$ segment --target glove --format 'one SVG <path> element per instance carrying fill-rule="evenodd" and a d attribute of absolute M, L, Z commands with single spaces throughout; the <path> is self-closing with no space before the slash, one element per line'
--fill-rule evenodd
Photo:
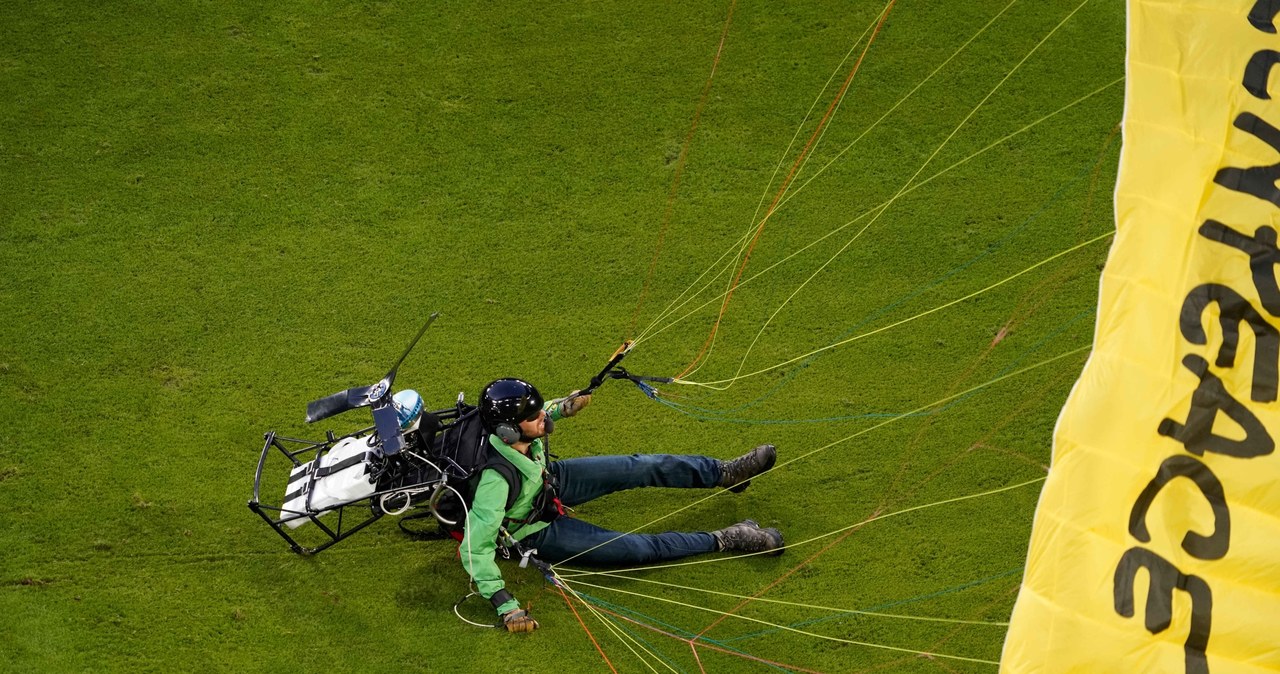
<path fill-rule="evenodd" d="M 571 417 L 575 415 L 582 409 L 591 403 L 591 394 L 574 397 L 577 391 L 573 391 L 561 403 L 560 409 L 561 413 L 565 417 Z"/>
<path fill-rule="evenodd" d="M 502 614 L 503 625 L 508 632 L 513 633 L 523 633 L 532 632 L 539 628 L 539 623 L 530 617 L 527 611 L 522 609 L 517 608 Z"/>

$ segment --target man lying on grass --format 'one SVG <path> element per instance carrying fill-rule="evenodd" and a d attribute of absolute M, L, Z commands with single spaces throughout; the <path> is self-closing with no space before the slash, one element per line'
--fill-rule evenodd
<path fill-rule="evenodd" d="M 490 445 L 490 458 L 482 470 L 466 517 L 460 559 L 482 596 L 490 600 L 508 632 L 531 632 L 539 627 L 506 588 L 494 558 L 496 549 L 511 541 L 528 550 L 536 549 L 538 559 L 554 564 L 571 559 L 586 565 L 623 566 L 660 562 L 716 551 L 775 554 L 783 553 L 784 538 L 777 528 L 762 528 L 751 519 L 711 532 L 617 533 L 564 514 L 565 509 L 614 492 L 638 487 L 727 488 L 737 493 L 749 486 L 749 478 L 773 467 L 776 457 L 774 445 L 761 445 L 735 460 L 723 461 L 704 456 L 645 454 L 586 457 L 548 462 L 545 440 L 557 419 L 574 416 L 590 403 L 590 394 L 545 402 L 534 386 L 520 379 L 507 378 L 491 382 L 482 392 L 478 410 Z"/>

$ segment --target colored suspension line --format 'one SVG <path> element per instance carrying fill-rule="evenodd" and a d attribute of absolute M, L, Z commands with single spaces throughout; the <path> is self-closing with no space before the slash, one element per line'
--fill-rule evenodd
<path fill-rule="evenodd" d="M 627 641 L 629 639 L 647 653 L 662 661 L 664 660 L 629 636 L 621 633 L 619 627 L 606 618 L 593 606 L 581 598 L 575 590 L 570 588 L 553 570 L 548 578 L 558 590 L 575 615 L 602 657 L 616 674 L 616 670 L 605 654 L 603 650 L 574 608 L 565 592 L 566 589 L 598 620 L 644 664 L 653 672 L 657 674 L 656 669 Z M 664 662 L 662 663 L 674 672 L 670 665 Z"/>
<path fill-rule="evenodd" d="M 711 69 L 700 96 L 691 125 L 685 137 L 679 154 L 660 229 L 657 242 L 642 288 L 641 293 L 634 310 L 628 334 L 633 334 L 642 307 L 647 297 L 656 266 L 662 251 L 664 240 L 672 218 L 675 203 L 691 143 L 709 96 L 711 85 L 723 52 L 737 0 L 731 0 Z"/>
<path fill-rule="evenodd" d="M 956 394 L 948 396 L 922 406 L 905 414 L 895 417 L 831 442 L 794 458 L 776 465 L 759 475 L 764 475 L 842 443 L 883 427 L 914 414 L 945 404 L 952 400 L 986 388 L 1005 380 L 1084 352 L 1091 350 L 1090 344 L 1050 358 L 1035 364 L 993 379 Z M 618 537 L 633 533 L 702 503 L 723 493 L 728 493 L 727 490 L 721 490 L 668 513 L 628 532 L 620 533 Z M 563 564 L 609 543 L 614 539 L 609 540 L 578 553 L 559 563 Z"/>
<path fill-rule="evenodd" d="M 836 75 L 843 69 L 844 65 L 857 47 L 877 23 L 874 19 L 854 43 L 841 61 L 832 72 L 827 81 L 814 99 L 775 166 L 774 171 L 760 197 L 756 209 L 749 222 L 755 223 L 760 210 L 764 205 L 773 183 L 802 130 Z M 647 326 L 641 335 L 680 305 L 680 300 L 727 257 L 736 250 L 734 260 L 740 257 L 751 235 L 751 230 L 749 229 L 710 265 L 687 287 L 660 312 L 657 318 Z M 722 275 L 730 272 L 733 266 L 730 262 L 704 286 L 695 293 L 694 297 L 699 295 Z M 633 317 L 633 332 L 635 322 Z"/>
<path fill-rule="evenodd" d="M 687 416 L 706 421 L 761 425 L 787 425 L 811 423 L 832 423 L 877 418 L 891 418 L 901 416 L 933 416 L 941 413 L 960 403 L 963 399 L 954 400 L 938 408 L 923 412 L 906 413 L 892 412 L 875 412 L 835 417 L 800 419 L 752 419 L 727 417 L 715 410 L 674 402 L 659 394 L 657 390 L 650 387 L 652 393 L 648 397 Z M 1015 368 L 1029 356 L 1037 351 L 1053 338 L 1063 333 L 1082 318 L 1093 313 L 1096 309 L 1090 308 L 1082 311 L 1061 324 L 1058 328 L 1027 348 L 1017 356 L 1004 368 L 998 372 L 997 376 L 1005 374 Z"/>
<path fill-rule="evenodd" d="M 694 592 L 790 607 L 826 611 L 846 615 L 866 616 L 913 621 L 1000 627 L 1008 627 L 1009 622 L 958 619 L 885 613 L 866 610 L 861 610 L 747 596 L 733 593 L 671 583 L 638 577 L 633 575 L 624 575 L 628 571 L 601 571 L 591 575 L 657 585 L 690 592 Z M 859 523 L 861 525 L 876 520 L 869 519 Z M 834 534 L 825 534 L 821 537 L 826 537 Z"/>
<path fill-rule="evenodd" d="M 1047 477 L 1039 477 L 1030 480 L 986 491 L 910 507 L 866 519 L 848 526 L 794 543 L 787 544 L 787 549 L 798 548 L 870 523 L 909 513 L 936 507 L 999 494 L 1043 482 Z M 766 554 L 771 551 L 764 551 L 756 553 L 746 553 L 728 557 L 702 559 L 617 570 L 612 572 L 565 569 L 565 573 L 557 572 L 558 577 L 566 579 L 579 579 L 583 577 L 605 575 L 609 573 L 625 573 L 692 566 L 716 563 Z M 752 477 L 754 479 L 787 464 L 780 464 L 769 470 Z M 707 497 L 694 504 L 700 503 L 712 497 Z M 669 515 L 654 521 L 660 521 Z M 637 529 L 627 533 L 634 533 Z"/>
<path fill-rule="evenodd" d="M 914 88 L 905 96 L 901 99 L 887 112 L 879 119 L 864 131 L 854 142 L 847 146 L 838 154 L 837 154 L 836 158 L 843 154 L 855 144 L 864 136 L 868 133 L 894 110 L 898 107 L 904 102 L 920 88 L 924 84 L 941 70 L 941 68 L 947 64 L 952 60 L 962 51 L 973 41 L 980 35 L 993 23 L 1009 9 L 1013 5 L 1016 0 L 1015 0 L 1007 5 L 994 17 L 986 24 L 976 33 L 972 36 L 955 52 L 939 66 L 928 76 Z M 1024 57 L 1023 61 L 1018 64 L 1004 77 L 1006 81 L 1022 64 L 1026 60 L 1051 36 L 1061 27 L 1061 25 L 1071 18 L 1083 5 L 1083 3 L 1074 10 L 1048 34 L 1028 53 L 1026 57 Z M 653 327 L 655 325 L 662 320 L 662 318 L 670 312 L 670 307 L 668 307 L 668 310 L 664 310 L 663 314 L 662 314 L 648 327 L 642 332 L 640 336 L 637 336 L 637 341 L 640 341 Z M 835 159 L 833 159 L 818 172 L 802 185 L 800 189 L 801 189 L 815 178 L 823 171 L 833 163 L 834 163 Z M 1113 85 L 1118 82 L 1124 80 L 1121 78 L 1103 87 L 1106 88 Z M 776 204 L 779 209 L 785 202 L 790 200 L 790 195 L 782 203 Z M 938 175 L 946 171 L 944 171 L 930 177 L 930 179 L 923 182 L 919 184 L 922 185 Z M 972 156 L 968 158 L 959 162 L 951 167 L 952 168 L 972 158 Z M 1084 98 L 1077 100 L 1075 103 L 1068 104 L 1070 105 L 1064 107 L 1063 110 L 1074 105 Z M 1084 99 L 1090 97 L 1095 93 L 1096 93 L 1102 89 L 1098 90 L 1085 96 Z M 1032 124 L 1032 126 L 1048 118 L 1046 117 Z M 936 156 L 937 152 L 941 150 L 941 146 L 934 152 L 934 156 Z M 991 93 L 988 94 L 987 99 L 994 93 L 995 89 L 993 89 Z M 681 297 L 688 292 L 688 288 L 685 291 L 681 293 Z M 914 190 L 914 188 L 908 191 L 897 196 L 902 196 L 902 194 L 908 193 Z M 999 83 L 996 88 L 997 90 L 1004 81 L 1003 79 L 1000 84 Z M 984 150 L 979 151 L 978 155 L 979 154 L 987 149 L 992 146 L 988 146 L 988 148 L 984 148 Z M 726 254 L 721 256 L 721 260 L 729 253 L 726 250 Z M 943 146 L 950 140 L 949 136 L 948 139 L 944 141 Z M 918 170 L 916 176 L 913 176 L 912 181 L 916 177 L 918 177 L 919 172 Z M 712 267 L 709 267 L 707 271 L 714 267 L 716 263 L 713 263 Z M 701 290 L 693 296 L 695 297 L 702 292 Z M 770 212 L 778 210 L 776 208 L 772 208 Z M 699 278 L 699 279 L 707 273 L 705 270 L 702 275 Z M 869 210 L 874 210 L 880 207 L 878 206 L 873 208 Z M 1058 113 L 1055 112 L 1048 116 L 1051 116 Z M 699 309 L 706 305 L 706 304 L 699 306 Z M 1002 142 L 1006 139 L 1001 140 L 996 142 Z M 1024 127 L 1023 131 L 1024 130 L 1030 127 Z M 740 244 L 736 243 L 733 245 L 736 246 Z M 696 279 L 693 285 L 697 284 Z M 970 115 L 971 117 L 973 113 L 971 111 Z M 930 161 L 932 160 L 933 156 L 931 156 Z M 983 104 L 979 103 L 979 107 Z M 982 101 L 985 102 L 986 98 Z M 960 124 L 963 125 L 964 121 Z M 954 135 L 955 131 L 951 134 Z M 798 193 L 799 189 L 795 192 Z M 1088 3 L 1088 0 L 1084 1 Z M 1061 110 L 1057 111 L 1061 113 Z M 1020 131 L 1014 133 L 1020 133 Z M 794 192 L 791 196 L 794 196 Z M 767 213 L 766 217 L 767 219 L 768 215 Z M 825 235 L 823 238 L 826 239 Z M 928 161 L 926 161 L 927 166 Z M 690 288 L 693 286 L 691 284 Z M 717 296 L 718 298 L 722 296 Z M 713 300 L 717 298 L 713 298 L 712 302 Z M 679 300 L 679 297 L 676 299 Z M 923 165 L 921 169 L 923 169 Z M 727 303 L 727 296 L 726 301 Z M 958 132 L 958 126 L 957 129 Z M 718 319 L 717 322 L 718 325 Z"/>
<path fill-rule="evenodd" d="M 759 329 L 744 353 L 733 378 L 725 380 L 725 388 L 732 386 L 741 374 L 754 347 L 766 329 L 783 309 L 814 279 L 866 232 L 897 201 L 928 166 L 959 132 L 987 102 L 1038 50 L 1046 42 L 1090 0 L 1083 0 L 1075 9 L 1064 18 L 1029 51 L 969 112 L 894 195 L 869 221 L 795 289 L 773 312 Z M 684 372 L 676 378 L 684 377 Z"/>
<path fill-rule="evenodd" d="M 1019 0 L 1011 0 L 1010 2 L 909 92 L 901 98 L 887 111 L 815 173 L 802 184 L 784 198 L 783 202 L 779 204 L 779 209 L 801 192 L 804 188 L 838 160 L 842 156 L 851 149 L 907 100 L 935 76 L 1012 7 Z"/>
<path fill-rule="evenodd" d="M 693 633 L 626 607 L 612 603 L 584 592 L 578 591 L 578 595 L 599 607 L 604 611 L 640 627 L 687 644 L 694 647 Z M 762 658 L 728 646 L 718 641 L 700 638 L 696 643 L 697 648 L 705 648 L 762 664 L 783 672 L 804 672 L 810 674 L 823 674 L 814 670 Z M 654 625 L 660 625 L 667 629 L 660 629 Z M 630 616 L 620 614 L 626 611 Z"/>
<path fill-rule="evenodd" d="M 886 608 L 935 598 L 958 592 L 985 584 L 997 580 L 1019 574 L 1023 571 L 1023 566 L 1010 570 L 934 592 L 905 599 L 881 604 L 874 608 Z M 743 634 L 733 637 L 718 639 L 717 643 L 724 644 L 775 634 L 778 630 L 764 630 L 756 632 Z M 828 621 L 848 616 L 842 614 L 805 620 L 790 625 L 796 627 Z"/>
<path fill-rule="evenodd" d="M 998 665 L 998 662 L 977 658 L 939 653 L 919 650 L 823 635 L 793 627 L 773 623 L 760 619 L 734 614 L 724 614 L 739 620 L 750 622 L 785 631 L 822 640 L 930 657 L 984 664 Z M 631 591 L 599 585 L 575 579 L 575 584 L 649 599 L 709 613 L 722 614 L 724 613 L 713 609 L 675 600 L 645 595 Z"/>
<path fill-rule="evenodd" d="M 614 674 L 618 674 L 616 667 L 614 666 L 578 612 L 564 591 L 564 587 L 557 587 L 566 604 L 570 609 L 589 638 L 591 642 L 607 665 Z"/>
<path fill-rule="evenodd" d="M 672 383 L 709 388 L 715 390 L 725 390 L 731 382 L 769 372 L 787 366 L 816 354 L 854 342 L 897 327 L 951 307 L 995 289 L 1048 263 L 1112 236 L 1116 233 L 1111 231 L 1075 245 L 1036 263 L 1025 269 L 972 293 L 888 325 L 842 340 L 768 367 L 727 379 L 704 382 L 694 382 L 676 378 Z"/>
<path fill-rule="evenodd" d="M 699 353 L 694 359 L 677 377 L 685 375 L 697 365 L 714 339 L 722 318 L 748 264 L 753 250 L 770 216 L 789 185 L 802 161 L 811 149 L 820 132 L 831 118 L 840 101 L 846 93 L 870 48 L 897 0 L 890 0 L 881 14 L 879 22 L 872 34 L 863 53 L 857 61 L 809 140 L 804 147 L 782 185 L 774 200 L 757 227 L 751 241 L 748 245 L 738 270 L 723 300 L 720 312 L 715 321 L 706 341 Z"/>
<path fill-rule="evenodd" d="M 939 286 L 948 279 L 957 275 L 982 260 L 995 254 L 1017 235 L 1024 231 L 1044 213 L 1060 201 L 1071 188 L 1097 169 L 1101 162 L 1100 158 L 1092 166 L 1087 165 L 1075 176 L 1060 186 L 1051 197 L 1017 227 L 1011 229 L 982 252 L 927 283 L 923 284 L 870 314 L 841 334 L 837 340 L 846 338 L 881 316 Z M 816 355 L 807 359 L 795 369 L 786 373 L 783 379 L 771 385 L 770 389 L 753 400 L 731 408 L 716 410 L 681 404 L 662 398 L 654 398 L 684 414 L 705 420 L 722 420 L 729 423 L 812 423 L 822 421 L 844 421 L 865 418 L 869 416 L 891 416 L 891 413 L 867 415 L 860 415 L 804 420 L 777 420 L 759 421 L 747 419 L 721 418 L 728 414 L 751 408 L 769 398 L 796 377 L 819 357 Z M 706 413 L 703 415 L 687 412 L 686 408 Z M 1111 136 L 1103 150 L 1110 145 Z"/>
<path fill-rule="evenodd" d="M 910 187 L 904 194 L 908 194 L 924 186 L 1021 134 L 1124 81 L 1124 77 L 1120 77 L 996 140 L 984 147 Z M 887 201 L 865 210 L 851 220 L 809 243 L 739 283 L 740 287 L 758 278 L 832 236 L 857 223 L 878 209 L 886 205 Z M 724 297 L 723 293 L 713 297 L 676 319 L 672 320 L 661 328 L 656 327 L 661 319 L 656 321 L 636 338 L 635 344 L 640 344 L 685 320 L 712 303 Z M 703 291 L 698 292 L 683 303 L 677 309 L 686 305 Z"/>

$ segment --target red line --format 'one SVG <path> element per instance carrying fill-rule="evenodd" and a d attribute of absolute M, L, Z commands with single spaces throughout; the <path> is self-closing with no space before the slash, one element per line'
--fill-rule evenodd
<path fill-rule="evenodd" d="M 705 642 L 695 644 L 699 648 L 708 649 L 773 666 L 809 674 L 823 674 L 822 672 L 762 658 L 748 654 L 719 647 Z M 597 605 L 596 609 L 651 631 L 680 641 L 695 646 L 690 640 L 603 607 Z"/>
<path fill-rule="evenodd" d="M 592 633 L 576 610 L 563 589 L 556 586 L 562 597 L 573 613 L 588 636 L 590 640 L 613 673 L 618 674 L 617 670 L 613 665 L 597 641 Z"/>
<path fill-rule="evenodd" d="M 709 95 L 711 84 L 723 51 L 735 6 L 736 0 L 731 1 L 711 71 L 704 85 L 691 126 L 687 133 L 682 145 L 665 209 L 654 254 L 651 260 L 638 302 L 633 313 L 629 337 L 634 335 L 639 313 L 646 299 L 672 216 L 677 195 L 690 145 Z"/>
<path fill-rule="evenodd" d="M 773 213 L 804 159 L 845 94 L 865 57 L 897 0 L 890 0 L 868 42 L 817 126 L 793 164 L 755 232 L 728 292 L 722 302 L 722 306 L 709 335 L 696 357 L 676 378 L 681 378 L 694 368 L 705 354 L 715 336 L 735 290 L 738 285 L 756 245 L 769 218 Z"/>

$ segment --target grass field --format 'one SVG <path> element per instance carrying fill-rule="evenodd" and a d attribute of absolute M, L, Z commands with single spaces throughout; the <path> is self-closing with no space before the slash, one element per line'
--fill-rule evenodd
<path fill-rule="evenodd" d="M 524 376 L 552 395 L 583 386 L 625 337 L 642 337 L 624 364 L 634 373 L 673 376 L 695 360 L 764 211 L 788 187 L 760 233 L 708 354 L 686 380 L 713 386 L 665 385 L 654 402 L 623 381 L 604 384 L 589 411 L 560 425 L 552 450 L 564 457 L 651 451 L 732 457 L 761 442 L 777 443 L 785 465 L 737 496 L 652 490 L 618 494 L 582 507 L 578 515 L 621 530 L 712 529 L 752 516 L 800 544 L 778 559 L 736 559 L 608 577 L 564 575 L 598 613 L 573 605 L 618 671 L 762 671 L 995 672 L 1005 627 L 862 614 L 1006 622 L 1018 589 L 1039 483 L 943 504 L 1045 477 L 1054 420 L 1088 352 L 1099 271 L 1108 247 L 1123 90 L 1124 19 L 1122 3 L 1077 0 L 894 2 L 836 110 L 824 118 L 886 7 L 883 2 L 727 2 L 6 3 L 0 10 L 0 387 L 0 669 L 11 671 L 605 671 L 609 668 L 563 599 L 532 570 L 503 567 L 508 582 L 544 628 L 528 638 L 467 626 L 450 609 L 468 588 L 451 543 L 410 541 L 387 519 L 319 556 L 299 557 L 245 507 L 264 430 L 305 438 L 367 425 L 361 412 L 303 425 L 307 401 L 380 378 L 430 311 L 443 312 L 396 380 L 441 408 L 499 376 Z M 723 593 L 787 602 L 747 604 Z"/>

